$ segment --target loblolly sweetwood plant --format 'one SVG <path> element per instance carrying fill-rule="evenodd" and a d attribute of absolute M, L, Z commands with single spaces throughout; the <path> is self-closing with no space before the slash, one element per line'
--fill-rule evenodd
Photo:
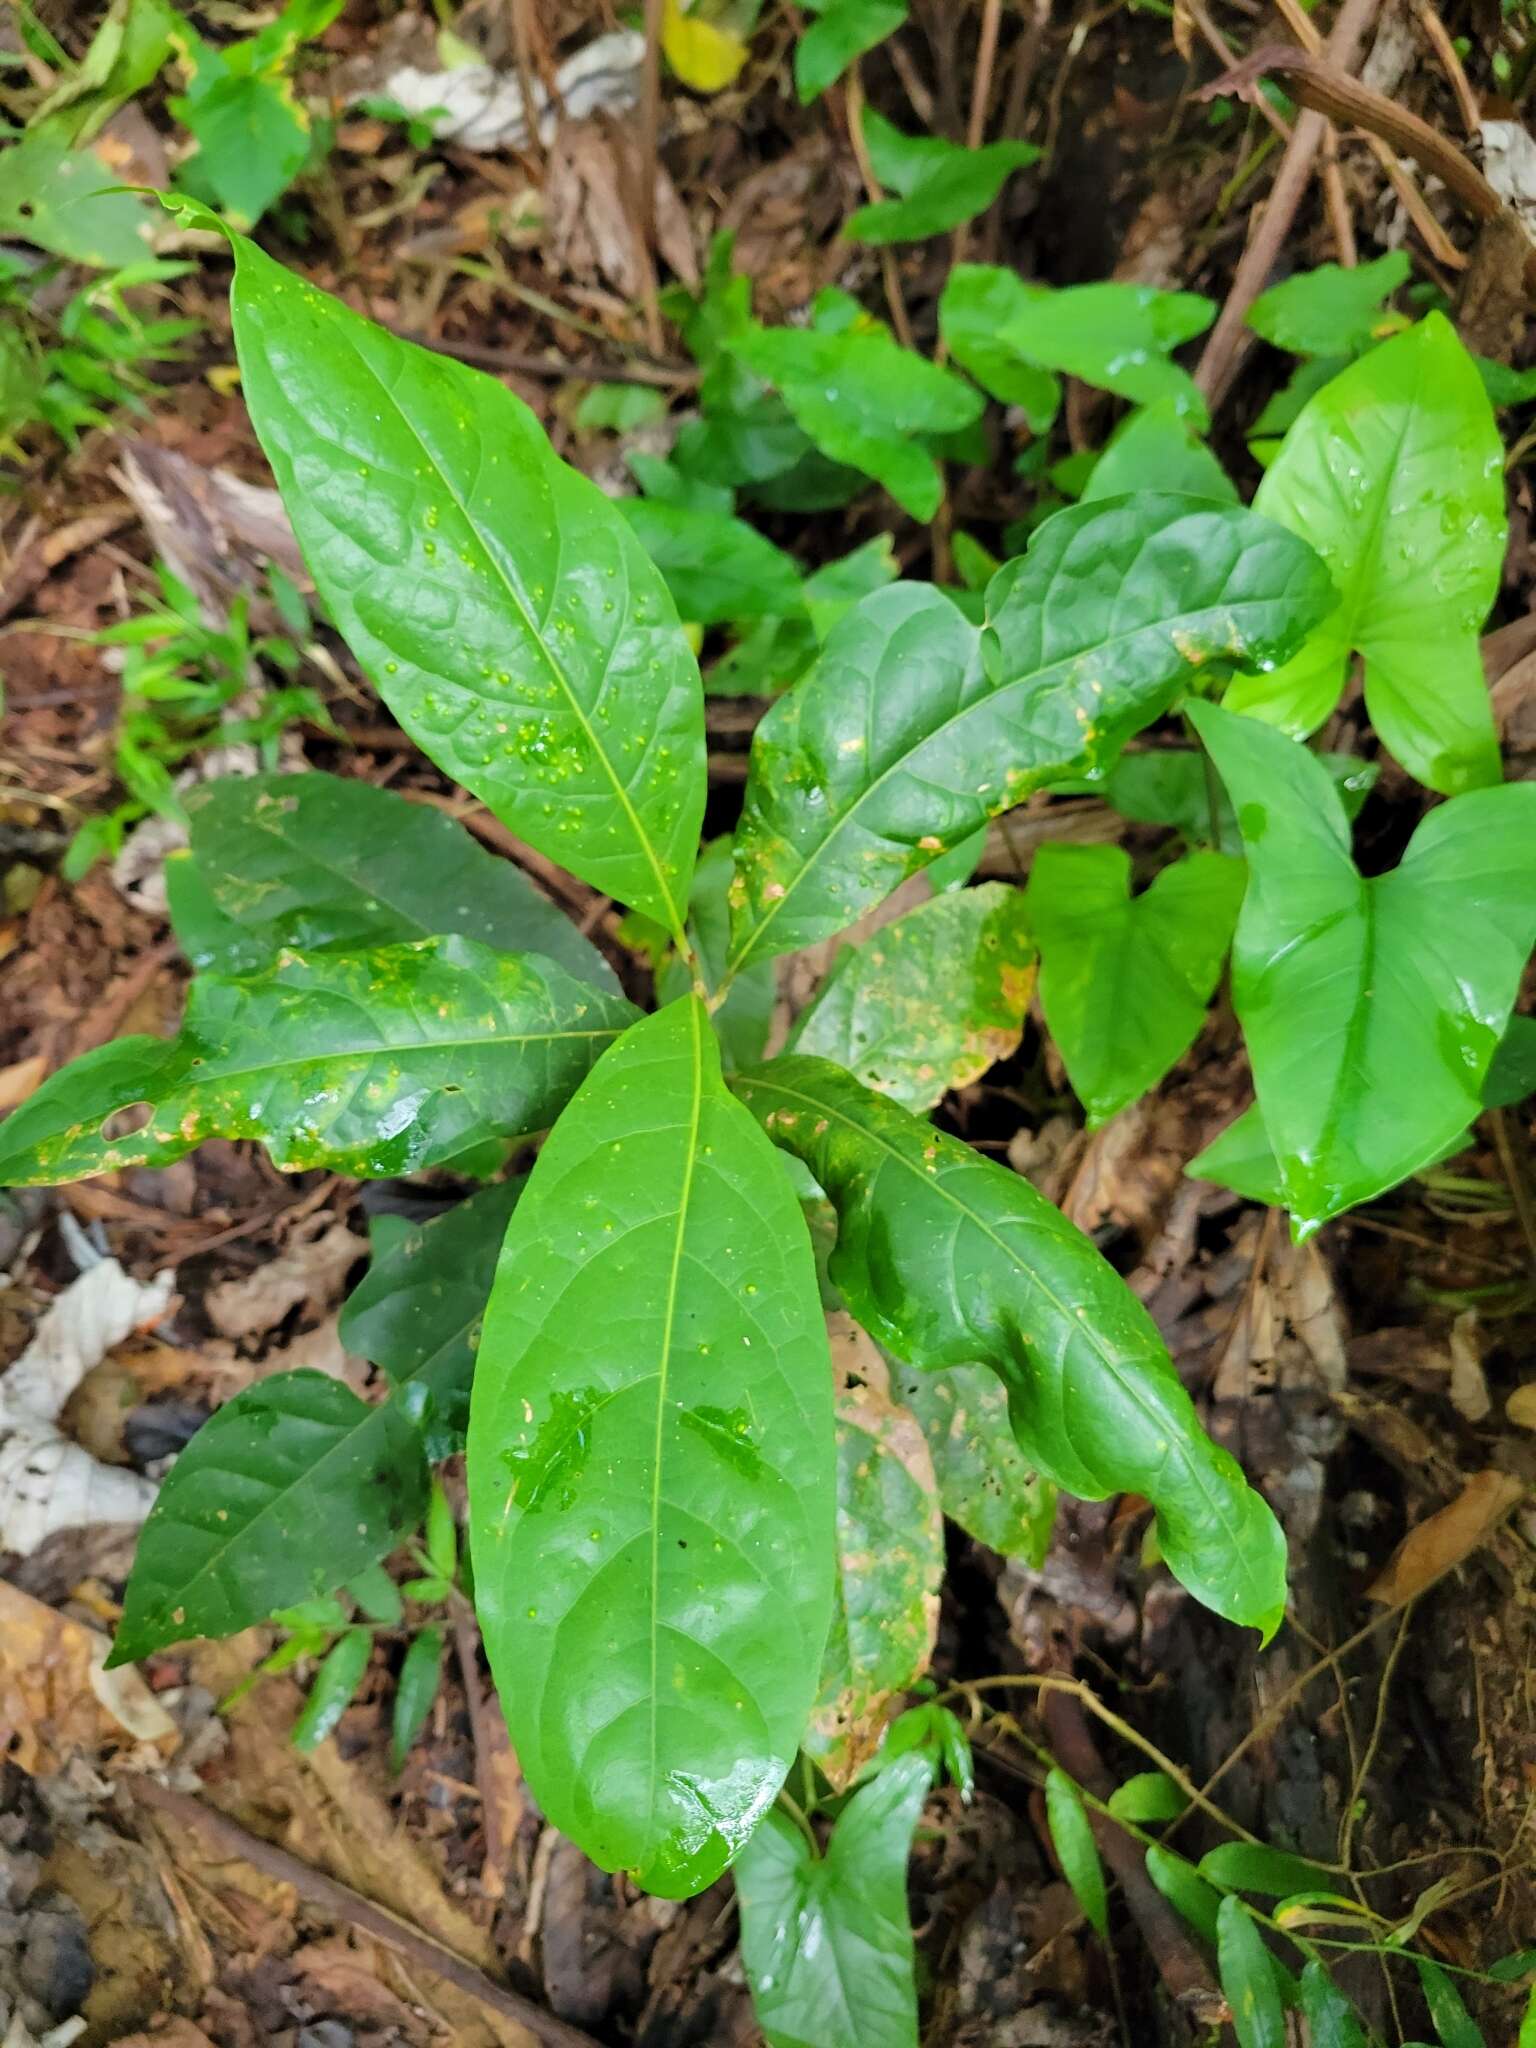
<path fill-rule="evenodd" d="M 324 605 L 396 717 L 431 759 L 534 847 L 659 929 L 658 1011 L 642 1017 L 597 951 L 522 878 L 434 811 L 318 773 L 212 784 L 190 797 L 192 847 L 168 876 L 175 925 L 197 972 L 179 1035 L 112 1043 L 57 1074 L 0 1127 L 0 1182 L 19 1186 L 174 1160 L 208 1137 L 260 1139 L 279 1167 L 385 1177 L 437 1165 L 497 1182 L 432 1226 L 383 1241 L 347 1319 L 393 1386 L 376 1406 L 317 1373 L 274 1375 L 221 1408 L 178 1461 L 143 1532 L 114 1659 L 295 1609 L 363 1575 L 420 1524 L 432 1462 L 466 1442 L 473 1593 L 514 1745 L 541 1808 L 596 1861 L 670 1897 L 708 1885 L 760 1829 L 801 1746 L 826 1757 L 879 1647 L 931 1593 L 897 1586 L 890 1613 L 847 1598 L 836 1518 L 861 1473 L 828 1358 L 827 1295 L 850 1310 L 951 1462 L 938 1471 L 945 1509 L 995 1543 L 1033 1474 L 1087 1497 L 1144 1496 L 1166 1566 L 1214 1612 L 1270 1636 L 1285 1609 L 1285 1547 L 1271 1511 L 1204 1432 L 1147 1313 L 1096 1249 L 1021 1177 L 926 1120 L 949 1080 L 980 1072 L 997 1014 L 1019 1019 L 1038 942 L 1045 1010 L 1092 1114 L 1108 1115 L 1160 1078 L 1196 1034 L 1236 920 L 1234 998 L 1253 1052 L 1260 1107 L 1224 1140 L 1230 1182 L 1288 1203 L 1303 1230 L 1439 1155 L 1476 1114 L 1532 938 L 1533 791 L 1492 786 L 1480 740 L 1414 749 L 1424 680 L 1371 629 L 1371 560 L 1328 542 L 1344 588 L 1282 514 L 1312 426 L 1304 413 L 1266 483 L 1274 518 L 1223 497 L 1147 491 L 1088 498 L 1050 518 L 968 609 L 929 585 L 884 581 L 828 609 L 821 644 L 759 726 L 738 828 L 700 853 L 707 775 L 701 675 L 666 582 L 623 512 L 554 455 L 528 409 L 494 380 L 387 335 L 235 235 L 234 326 L 247 402 Z M 1190 769 L 1215 836 L 1138 897 L 1101 848 L 1081 888 L 1042 861 L 1026 896 L 991 885 L 937 897 L 846 958 L 782 1055 L 763 1060 L 772 958 L 835 935 L 1036 790 L 1087 781 L 1187 820 Z M 1364 881 L 1349 856 L 1349 777 L 1283 729 L 1327 712 L 1322 682 L 1354 647 L 1401 707 L 1400 748 L 1461 792 L 1427 818 L 1395 873 Z M 968 1011 L 923 1061 L 897 1026 L 915 981 L 963 958 Z M 1182 705 L 1231 799 L 1225 845 L 1217 786 L 1191 752 L 1151 791 L 1125 743 Z M 1003 1388 L 1015 1441 L 968 1490 L 941 1407 L 978 1416 Z M 902 1761 L 856 1795 L 907 1839 L 930 1767 Z M 754 1852 L 757 1888 L 796 1890 L 800 1852 L 776 1817 Z M 1433 319 L 1366 357 L 1460 345 Z M 1410 1114 L 1371 1094 L 1427 1061 Z M 495 1181 L 515 1143 L 546 1134 L 526 1180 Z M 1250 717 L 1213 703 L 1237 669 Z M 1325 984 L 1327 1016 L 1287 1035 Z M 812 1241 L 832 1213 L 824 1273 Z"/>

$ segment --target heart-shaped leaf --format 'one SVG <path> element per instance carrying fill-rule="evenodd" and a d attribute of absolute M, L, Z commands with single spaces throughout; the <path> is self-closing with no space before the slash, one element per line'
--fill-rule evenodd
<path fill-rule="evenodd" d="M 877 180 L 901 195 L 858 208 L 843 230 L 850 239 L 876 245 L 923 239 L 943 233 L 975 217 L 991 205 L 1009 176 L 1037 160 L 1041 151 L 1029 142 L 1004 140 L 972 148 L 932 135 L 909 136 L 866 108 L 862 115 L 863 135 Z"/>
<path fill-rule="evenodd" d="M 631 1869 L 650 1890 L 683 1897 L 712 1882 L 750 1836 L 792 1761 L 814 1695 L 831 1613 L 835 1487 L 831 1373 L 810 1241 L 782 1165 L 725 1086 L 704 1006 L 688 997 L 634 1027 L 596 1067 L 545 1144 L 509 1229 L 483 1333 L 472 1399 L 468 1454 L 474 1584 L 487 1647 L 521 1765 L 545 1815 L 606 1869 Z"/>

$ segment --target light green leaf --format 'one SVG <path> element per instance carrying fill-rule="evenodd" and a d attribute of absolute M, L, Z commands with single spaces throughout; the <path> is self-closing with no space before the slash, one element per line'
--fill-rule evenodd
<path fill-rule="evenodd" d="M 1105 1879 L 1092 1828 L 1075 1782 L 1057 1766 L 1048 1773 L 1045 1786 L 1046 1809 L 1051 1838 L 1056 1856 L 1081 1911 L 1101 1937 L 1108 1934 L 1108 1905 Z"/>
<path fill-rule="evenodd" d="M 239 976 L 265 970 L 273 964 L 275 949 L 266 937 L 239 924 L 221 908 L 200 867 L 187 847 L 174 849 L 165 857 L 164 874 L 169 920 L 177 942 L 188 963 L 197 971 Z"/>
<path fill-rule="evenodd" d="M 50 1184 L 136 1165 L 166 1165 L 208 1138 L 258 1138 L 285 1171 L 321 1166 L 357 1176 L 387 1177 L 442 1160 L 487 1137 L 525 1135 L 548 1127 L 587 1071 L 636 1014 L 624 998 L 597 990 L 536 955 L 506 956 L 464 939 L 444 938 L 353 954 L 283 955 L 275 968 L 238 979 L 207 975 L 193 982 L 177 1038 L 127 1037 L 87 1054 L 55 1075 L 0 1127 L 0 1185 Z M 153 1113 L 136 1128 L 120 1128 L 146 1104 Z"/>
<path fill-rule="evenodd" d="M 787 1176 L 724 1083 L 703 1005 L 687 998 L 635 1026 L 596 1067 L 546 1142 L 509 1229 L 479 1351 L 467 1459 L 476 1593 L 487 1648 L 521 1765 L 545 1815 L 605 1869 L 631 1869 L 650 1890 L 683 1897 L 710 1883 L 738 1852 L 781 1785 L 811 1707 L 831 1613 L 835 1482 L 831 1376 L 812 1250 Z"/>
<path fill-rule="evenodd" d="M 362 1682 L 372 1651 L 372 1635 L 362 1627 L 347 1630 L 335 1643 L 320 1664 L 304 1706 L 294 1724 L 291 1737 L 294 1748 L 302 1752 L 311 1752 L 332 1732 Z"/>
<path fill-rule="evenodd" d="M 1285 2048 L 1286 2034 L 1284 2011 L 1274 1965 L 1253 1918 L 1241 1901 L 1230 1896 L 1223 1899 L 1218 1914 L 1218 1962 L 1221 1987 L 1231 2009 L 1239 2048 Z"/>
<path fill-rule="evenodd" d="M 864 137 L 877 180 L 902 196 L 860 207 L 849 219 L 843 232 L 851 239 L 876 244 L 925 239 L 968 221 L 991 205 L 1009 176 L 1039 159 L 1040 149 L 1023 141 L 1000 141 L 972 149 L 936 136 L 907 136 L 868 108 L 862 114 Z"/>
<path fill-rule="evenodd" d="M 422 1424 L 433 1457 L 445 1456 L 460 1446 L 468 1418 L 468 1397 L 483 1318 L 507 1224 L 522 1188 L 519 1180 L 486 1188 L 427 1222 L 407 1224 L 386 1216 L 373 1219 L 373 1255 L 367 1273 L 345 1302 L 338 1329 L 346 1349 L 381 1367 L 395 1387 L 414 1386 L 431 1399 Z"/>
<path fill-rule="evenodd" d="M 432 759 L 525 839 L 603 891 L 679 931 L 706 792 L 702 697 L 697 668 L 662 580 L 614 504 L 555 456 L 531 412 L 497 380 L 385 333 L 235 237 L 234 331 L 249 410 L 327 610 L 401 723 Z"/>
<path fill-rule="evenodd" d="M 778 388 L 793 418 L 823 453 L 880 481 L 912 518 L 932 519 L 943 496 L 941 472 L 919 436 L 960 430 L 979 416 L 984 402 L 978 392 L 955 374 L 900 346 L 880 330 L 832 333 L 803 328 L 753 328 L 732 343 L 733 352 L 757 376 Z"/>
<path fill-rule="evenodd" d="M 713 993 L 721 984 L 729 951 L 730 923 L 729 892 L 733 874 L 731 841 L 723 837 L 709 843 L 700 855 L 691 892 L 688 933 L 706 989 Z M 724 998 L 712 1015 L 723 1063 L 728 1071 L 756 1063 L 764 1054 L 777 1000 L 777 982 L 772 960 L 763 957 L 733 977 Z M 689 967 L 673 951 L 656 969 L 657 1002 L 666 1003 L 688 993 L 693 983 Z"/>
<path fill-rule="evenodd" d="M 186 792 L 191 850 L 217 911 L 265 946 L 269 960 L 282 950 L 354 950 L 454 933 L 502 951 L 540 953 L 580 979 L 617 993 L 617 979 L 608 963 L 516 865 L 486 852 L 464 829 L 435 809 L 362 782 L 313 772 L 215 779 Z M 248 956 L 243 947 L 232 966 L 219 971 L 245 972 Z"/>
<path fill-rule="evenodd" d="M 1234 851 L 1241 840 L 1230 798 L 1198 749 L 1159 748 L 1122 755 L 1098 787 L 1105 801 L 1123 817 L 1137 822 L 1174 827 L 1192 844 L 1212 844 L 1211 799 L 1215 795 L 1222 850 Z M 1317 756 L 1335 785 L 1347 818 L 1353 821 L 1379 776 L 1377 765 L 1346 754 L 1328 753 Z"/>
<path fill-rule="evenodd" d="M 1055 1518 L 1056 1487 L 1037 1473 L 1019 1447 L 1009 1421 L 1007 1393 L 997 1375 L 980 1366 L 960 1366 L 938 1372 L 919 1370 L 891 1361 L 892 1391 L 914 1416 L 929 1442 L 943 1513 L 980 1542 L 1003 1556 L 1021 1556 L 1038 1568 L 1049 1548 Z"/>
<path fill-rule="evenodd" d="M 1306 1963 L 1301 1976 L 1301 2010 L 1309 2030 L 1309 2048 L 1370 2048 L 1368 2036 L 1354 2009 L 1334 1984 L 1323 1964 L 1314 1958 Z M 1531 2048 L 1531 2044 L 1521 2042 L 1518 2048 Z"/>
<path fill-rule="evenodd" d="M 821 1687 L 802 1744 L 837 1791 L 845 1790 L 878 1747 L 894 1703 L 923 1675 L 933 1651 L 946 1558 L 933 1463 L 925 1438 L 913 1416 L 893 1404 L 882 1384 L 848 1376 L 837 1404 L 837 1578 L 831 1630 L 822 1664 Z M 834 1361 L 838 1360 L 838 1332 L 833 1327 Z"/>
<path fill-rule="evenodd" d="M 908 0 L 808 0 L 818 18 L 809 24 L 795 46 L 794 74 L 799 100 L 803 106 L 817 99 L 858 58 L 893 34 L 907 19 Z"/>
<path fill-rule="evenodd" d="M 885 927 L 861 945 L 844 949 L 816 999 L 796 1023 L 789 1049 L 816 1054 L 848 1069 L 860 1080 L 913 1110 L 930 1109 L 949 1090 L 967 1085 L 1017 1048 L 1034 983 L 1034 951 L 1026 925 L 1023 893 L 999 882 L 933 898 Z"/>
<path fill-rule="evenodd" d="M 1536 1987 L 1533 1987 L 1522 2017 L 1517 2044 L 1517 2048 L 1536 2048 Z M 1341 2048 L 1354 2048 L 1354 2044 L 1345 2041 Z"/>
<path fill-rule="evenodd" d="M 1131 858 L 1121 847 L 1046 845 L 1035 854 L 1027 894 L 1028 919 L 1040 950 L 1040 1000 L 1046 1022 L 1093 1128 L 1156 1085 L 1192 1044 L 1204 1021 L 1236 923 L 1246 878 L 1243 862 L 1212 852 L 1194 852 L 1160 871 L 1142 894 L 1131 896 Z"/>
<path fill-rule="evenodd" d="M 392 1718 L 391 1751 L 392 1768 L 398 1773 L 403 1767 L 408 1751 L 425 1725 L 440 1683 L 445 1637 L 441 1626 L 430 1625 L 420 1630 L 411 1642 L 404 1658 L 397 1684 Z"/>
<path fill-rule="evenodd" d="M 345 1583 L 344 1589 L 367 1619 L 393 1627 L 402 1622 L 404 1610 L 399 1588 L 382 1563 L 375 1561 Z"/>
<path fill-rule="evenodd" d="M 1094 466 L 1081 496 L 1085 502 L 1144 489 L 1176 493 L 1227 503 L 1237 503 L 1236 487 L 1173 399 L 1163 399 L 1133 412 L 1118 428 Z"/>
<path fill-rule="evenodd" d="M 64 76 L 31 115 L 33 126 L 69 108 L 68 133 L 79 142 L 94 134 L 117 108 L 152 82 L 171 52 L 173 31 L 179 26 L 179 18 L 167 0 L 112 0 L 78 66 Z"/>
<path fill-rule="evenodd" d="M 1203 332 L 1215 316 L 1215 304 L 1201 296 L 1114 281 L 1055 289 L 1041 285 L 1024 286 L 1025 296 L 995 337 L 999 349 L 1011 349 L 1027 360 L 1144 405 L 1167 399 L 1179 413 L 1203 427 L 1208 416 L 1192 378 L 1171 357 L 1172 350 Z"/>
<path fill-rule="evenodd" d="M 681 617 L 700 625 L 731 623 L 793 613 L 801 607 L 802 580 L 795 562 L 747 522 L 682 504 L 649 497 L 617 499 L 617 507 L 664 577 Z"/>
<path fill-rule="evenodd" d="M 302 1370 L 273 1375 L 244 1390 L 213 1414 L 179 1457 L 163 1484 L 139 1539 L 110 1662 L 129 1663 L 167 1644 L 201 1636 L 226 1636 L 308 1598 L 325 1595 L 386 1555 L 419 1520 L 426 1494 L 426 1471 L 419 1439 L 395 1405 L 369 1406 L 341 1382 L 317 1372 Z"/>
<path fill-rule="evenodd" d="M 1267 1845 L 1233 1840 L 1220 1844 L 1200 1859 L 1198 1872 L 1212 1884 L 1278 1899 L 1299 1893 L 1329 1892 L 1333 1887 L 1327 1874 L 1300 1856 Z"/>
<path fill-rule="evenodd" d="M 581 432 L 609 431 L 621 435 L 629 434 L 664 417 L 667 411 L 667 398 L 660 389 L 630 383 L 608 382 L 592 384 L 583 394 L 574 411 L 572 424 Z"/>
<path fill-rule="evenodd" d="M 1383 1192 L 1436 1158 L 1480 1112 L 1485 1074 L 1509 1019 L 1536 933 L 1536 784 L 1511 784 L 1458 797 L 1425 816 L 1396 870 L 1364 879 L 1351 858 L 1348 827 L 1328 775 L 1305 748 L 1265 725 L 1203 703 L 1189 709 L 1234 801 L 1251 870 L 1233 954 L 1233 1000 L 1248 1046 L 1263 1123 L 1298 1235 L 1305 1238 L 1329 1217 Z"/>
<path fill-rule="evenodd" d="M 957 264 L 949 272 L 939 304 L 940 333 L 951 354 L 990 394 L 1005 403 L 1020 406 L 1033 433 L 1042 435 L 1053 422 L 1061 402 L 1061 386 L 1053 373 L 1020 354 L 1016 348 L 998 339 L 1011 320 L 1028 309 L 1032 289 L 1012 271 L 994 266 Z"/>
<path fill-rule="evenodd" d="M 1195 1596 L 1224 1616 L 1272 1634 L 1285 1609 L 1284 1541 L 1268 1506 L 1246 1487 L 1236 1461 L 1206 1438 L 1149 1316 L 1093 1246 L 1023 1179 L 873 1093 L 825 1062 L 794 1054 L 739 1078 L 736 1089 L 775 1141 L 802 1159 L 838 1210 L 839 1230 L 829 1274 L 862 1326 L 908 1363 L 921 1369 L 984 1362 L 1006 1383 L 1018 1441 L 1039 1472 L 1087 1499 L 1134 1491 L 1152 1501 L 1163 1558 Z"/>
<path fill-rule="evenodd" d="M 978 632 L 932 587 L 906 583 L 863 599 L 834 628 L 816 666 L 758 725 L 737 841 L 733 960 L 787 951 L 830 935 L 1037 787 L 1108 769 L 1126 740 L 1161 714 L 1202 663 L 1282 660 L 1333 602 L 1326 574 L 1305 546 L 1247 511 L 1150 494 L 1065 510 L 1040 527 L 1026 556 L 1008 564 L 988 587 L 986 627 Z"/>
<path fill-rule="evenodd" d="M 1214 1947 L 1217 1937 L 1217 1919 L 1221 1897 L 1184 1858 L 1158 1845 L 1146 1850 L 1146 1865 L 1149 1876 L 1157 1888 L 1187 1923 Z"/>
<path fill-rule="evenodd" d="M 0 235 L 16 237 L 66 259 L 106 269 L 118 269 L 139 263 L 151 253 L 152 206 L 140 195 L 118 189 L 122 177 L 89 147 L 72 147 L 73 123 L 66 113 L 31 128 L 21 140 L 0 153 Z"/>
<path fill-rule="evenodd" d="M 1137 1773 L 1117 1787 L 1108 1801 L 1109 1809 L 1116 1817 L 1137 1824 L 1169 1821 L 1179 1817 L 1186 1809 L 1188 1801 L 1177 1785 L 1163 1771 Z"/>
<path fill-rule="evenodd" d="M 777 1811 L 769 1814 L 740 1857 L 736 1873 L 742 1957 L 758 2021 L 771 2048 L 918 2048 L 918 2021 L 913 1942 L 907 1898 L 907 1868 L 912 1839 L 933 1775 L 929 1755 L 915 1752 L 899 1757 L 854 1793 L 842 1810 L 823 1856 L 816 1856 L 799 1830 Z"/>
<path fill-rule="evenodd" d="M 1395 250 L 1350 269 L 1330 262 L 1292 276 L 1259 295 L 1246 314 L 1249 326 L 1266 341 L 1291 353 L 1307 357 L 1353 356 L 1367 349 L 1386 332 L 1402 324 L 1400 317 L 1383 311 L 1385 300 L 1409 277 L 1411 266 L 1406 250 Z"/>
<path fill-rule="evenodd" d="M 1297 656 L 1273 673 L 1236 682 L 1225 702 L 1300 738 L 1321 724 L 1338 702 L 1352 651 L 1364 657 L 1366 707 L 1382 743 L 1417 779 L 1446 794 L 1498 781 L 1501 767 L 1477 638 L 1498 586 L 1506 536 L 1501 438 L 1475 366 L 1447 321 L 1436 313 L 1335 376 L 1304 408 L 1260 485 L 1255 507 L 1314 544 L 1338 583 L 1344 601 Z"/>
<path fill-rule="evenodd" d="M 1483 2032 L 1471 2018 L 1451 1977 L 1438 1965 L 1425 1956 L 1414 1956 L 1425 1997 L 1441 2048 L 1488 2048 Z"/>

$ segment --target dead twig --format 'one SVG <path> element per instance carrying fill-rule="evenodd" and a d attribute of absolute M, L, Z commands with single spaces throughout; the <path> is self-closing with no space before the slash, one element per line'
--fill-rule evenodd
<path fill-rule="evenodd" d="M 618 360 L 564 357 L 494 348 L 463 341 L 436 338 L 384 322 L 392 333 L 433 351 L 493 371 L 558 380 L 571 379 L 645 384 L 664 389 L 687 389 L 696 386 L 700 375 L 694 366 L 636 359 Z"/>
<path fill-rule="evenodd" d="M 869 203 L 879 203 L 884 196 L 869 156 L 862 125 L 864 98 L 860 65 L 856 59 L 848 73 L 844 100 L 845 118 L 851 147 Z M 897 337 L 904 347 L 914 348 L 915 341 L 902 290 L 894 252 L 887 244 L 879 249 L 881 271 L 888 305 Z"/>
<path fill-rule="evenodd" d="M 469 1601 L 455 1596 L 451 1608 L 454 1643 L 461 1674 L 475 1757 L 475 1780 L 480 1799 L 485 1848 L 481 1885 L 489 1897 L 504 1897 L 509 1854 L 497 1772 L 497 1752 L 508 1747 L 504 1723 L 498 1730 L 499 1707 L 493 1698 L 488 1701 L 479 1672 L 480 1634 Z"/>

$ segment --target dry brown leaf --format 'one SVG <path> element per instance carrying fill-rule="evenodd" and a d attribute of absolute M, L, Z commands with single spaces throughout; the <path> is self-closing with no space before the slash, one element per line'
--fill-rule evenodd
<path fill-rule="evenodd" d="M 1492 1405 L 1483 1368 L 1476 1310 L 1466 1310 L 1457 1315 L 1453 1323 L 1450 1338 L 1450 1398 L 1457 1410 L 1468 1422 L 1479 1423 L 1487 1417 Z"/>
<path fill-rule="evenodd" d="M 107 1636 L 44 1604 L 6 1582 L 0 1580 L 0 1748 L 29 1773 L 58 1771 L 72 1753 L 95 1757 L 103 1747 L 128 1747 L 127 1739 L 157 1743 L 175 1738 L 175 1725 L 132 1666 L 106 1673 L 102 1668 L 110 1647 Z"/>
<path fill-rule="evenodd" d="M 0 1113 L 6 1113 L 17 1107 L 35 1091 L 47 1074 L 48 1062 L 46 1055 L 36 1054 L 0 1069 Z"/>
<path fill-rule="evenodd" d="M 1471 1555 L 1492 1534 L 1526 1492 L 1523 1482 L 1494 1468 L 1470 1476 L 1458 1497 L 1411 1530 L 1368 1590 L 1368 1597 L 1392 1608 L 1417 1597 Z"/>
<path fill-rule="evenodd" d="M 296 1306 L 310 1302 L 323 1311 L 340 1299 L 347 1272 L 368 1253 L 367 1241 L 340 1222 L 333 1222 L 321 1235 L 268 1260 L 250 1274 L 218 1284 L 206 1293 L 204 1305 L 210 1320 L 220 1334 L 235 1339 L 253 1337 L 273 1329 Z"/>
<path fill-rule="evenodd" d="M 122 2037 L 116 2048 L 216 2048 L 209 2036 L 190 2020 L 180 2017 L 172 2017 L 155 2024 L 151 2029 Z"/>

